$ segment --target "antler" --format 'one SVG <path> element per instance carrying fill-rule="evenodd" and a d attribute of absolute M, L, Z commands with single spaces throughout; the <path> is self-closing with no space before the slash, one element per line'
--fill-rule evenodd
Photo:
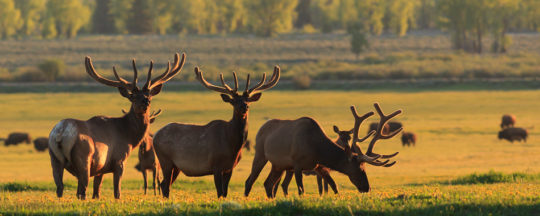
<path fill-rule="evenodd" d="M 173 78 L 176 75 L 180 72 L 184 65 L 186 56 L 185 53 L 182 53 L 182 58 L 179 62 L 179 54 L 175 52 L 175 56 L 173 66 L 171 70 L 171 66 L 169 61 L 165 72 L 159 76 L 155 78 L 150 81 L 151 73 L 151 69 L 153 65 L 151 65 L 151 67 L 149 71 L 147 79 L 147 84 L 146 82 L 145 87 L 149 90 L 166 82 Z"/>
<path fill-rule="evenodd" d="M 117 72 L 115 68 L 116 67 L 113 67 L 113 71 L 117 81 L 110 80 L 106 78 L 103 77 L 96 72 L 91 59 L 88 55 L 85 59 L 85 65 L 87 73 L 94 79 L 99 82 L 106 85 L 114 87 L 120 87 L 125 88 L 129 90 L 133 90 L 134 87 L 136 87 L 133 83 L 129 83 L 125 80 L 120 77 Z M 134 70 L 134 77 L 136 80 L 137 76 L 137 72 L 138 71 Z"/>
<path fill-rule="evenodd" d="M 160 108 L 157 112 L 153 111 L 152 112 L 149 116 L 149 119 L 152 120 L 156 118 L 161 114 L 162 110 Z"/>
<path fill-rule="evenodd" d="M 200 67 L 195 67 L 195 73 L 197 78 L 202 85 L 207 88 L 211 90 L 216 91 L 222 93 L 231 95 L 235 93 L 225 82 L 223 78 L 223 74 L 220 74 L 220 78 L 223 85 L 221 88 L 221 86 L 217 86 L 210 83 L 204 78 L 203 73 L 199 68 Z M 233 72 L 233 75 L 235 79 L 235 90 L 239 89 L 238 88 L 238 83 L 235 72 Z"/>
<path fill-rule="evenodd" d="M 389 115 L 384 115 L 383 111 L 378 103 L 375 103 L 374 106 L 376 110 L 380 117 L 380 121 L 377 127 L 377 130 L 369 145 L 367 150 L 366 155 L 373 157 L 378 156 L 382 158 L 391 158 L 397 155 L 400 152 L 395 152 L 394 154 L 386 155 L 382 155 L 373 153 L 373 148 L 376 142 L 381 139 L 389 139 L 393 137 L 403 130 L 400 127 L 398 130 L 394 131 L 389 134 L 383 134 L 383 126 L 392 118 L 402 113 L 402 110 L 398 110 Z M 395 164 L 395 161 L 388 164 L 389 160 L 383 162 L 377 161 L 374 163 L 369 163 L 377 166 L 382 166 L 389 167 Z"/>
<path fill-rule="evenodd" d="M 359 128 L 362 122 L 366 119 L 375 114 L 373 113 L 375 112 L 369 112 L 363 115 L 364 116 L 359 116 L 358 114 L 355 106 L 351 106 L 350 108 L 353 116 L 354 116 L 355 120 L 353 131 L 353 137 L 351 145 L 354 150 L 359 154 L 363 154 L 360 148 L 356 143 L 358 142 L 362 142 L 364 141 L 373 134 L 376 132 L 374 131 L 369 132 L 366 136 L 361 139 L 358 139 L 358 136 Z"/>
<path fill-rule="evenodd" d="M 246 87 L 246 91 L 245 89 L 244 93 L 249 95 L 250 94 L 257 92 L 263 91 L 267 89 L 271 88 L 275 86 L 279 80 L 280 76 L 280 67 L 276 65 L 274 68 L 273 74 L 269 82 L 265 84 L 264 85 L 266 78 L 266 73 L 263 73 L 263 75 L 261 81 L 256 85 L 248 90 L 249 82 L 249 75 L 248 78 Z"/>

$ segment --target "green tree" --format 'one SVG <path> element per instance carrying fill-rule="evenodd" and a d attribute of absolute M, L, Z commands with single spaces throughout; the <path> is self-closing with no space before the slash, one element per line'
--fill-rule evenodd
<path fill-rule="evenodd" d="M 15 34 L 19 28 L 20 28 L 23 23 L 21 18 L 20 15 L 20 11 L 16 8 L 13 0 L 0 0 L 0 34 L 1 38 L 8 38 Z"/>
<path fill-rule="evenodd" d="M 128 29 L 127 25 L 129 17 L 129 12 L 131 11 L 133 0 L 110 0 L 109 5 L 110 9 L 110 13 L 112 16 L 114 24 L 115 30 L 118 33 L 120 33 L 124 34 L 128 33 Z"/>
<path fill-rule="evenodd" d="M 312 15 L 312 22 L 315 27 L 326 33 L 330 32 L 337 28 L 339 24 L 339 19 L 337 13 L 339 6 L 340 1 L 334 0 L 313 0 L 311 4 L 310 11 Z"/>
<path fill-rule="evenodd" d="M 365 0 L 357 2 L 356 8 L 358 12 L 358 21 L 363 23 L 366 30 L 369 30 L 370 34 L 380 35 L 384 28 L 383 22 L 383 18 L 385 14 L 385 10 L 386 4 L 385 0 Z"/>
<path fill-rule="evenodd" d="M 45 1 L 41 0 L 18 0 L 14 2 L 16 7 L 21 13 L 21 18 L 23 23 L 20 30 L 20 34 L 26 36 L 35 35 L 39 35 L 40 27 L 40 21 L 45 12 Z"/>
<path fill-rule="evenodd" d="M 153 8 L 153 0 L 134 0 L 126 22 L 128 29 L 129 33 L 134 34 L 149 34 L 154 33 L 154 27 L 155 23 L 154 18 L 155 16 Z"/>
<path fill-rule="evenodd" d="M 63 36 L 69 38 L 76 36 L 79 30 L 90 21 L 91 10 L 79 0 L 48 0 L 46 4 L 47 14 L 45 19 L 48 25 L 50 25 L 45 28 L 56 28 L 56 32 L 58 33 L 58 36 Z M 52 35 L 51 30 L 46 30 L 46 32 L 49 32 L 49 36 Z"/>
<path fill-rule="evenodd" d="M 519 14 L 521 1 L 519 0 L 491 0 L 488 2 L 489 6 L 488 14 L 489 12 L 489 28 L 492 35 L 493 36 L 492 51 L 497 53 L 498 52 L 502 53 L 506 52 L 511 42 L 510 37 L 506 35 L 509 29 L 516 19 Z"/>
<path fill-rule="evenodd" d="M 173 28 L 176 32 L 201 34 L 206 33 L 205 20 L 207 19 L 206 2 L 205 0 L 175 0 L 175 2 L 173 5 L 175 11 L 175 15 L 173 18 Z"/>
<path fill-rule="evenodd" d="M 114 17 L 112 13 L 110 8 L 111 6 L 111 1 L 109 0 L 96 0 L 96 7 L 94 10 L 92 17 L 92 23 L 93 31 L 94 33 L 103 34 L 110 34 L 115 33 L 115 28 Z"/>
<path fill-rule="evenodd" d="M 388 28 L 395 34 L 399 36 L 404 36 L 407 32 L 409 28 L 409 24 L 415 24 L 415 9 L 417 4 L 417 0 L 388 0 L 388 7 L 386 16 L 388 16 Z"/>
<path fill-rule="evenodd" d="M 62 60 L 54 59 L 50 59 L 44 61 L 38 65 L 39 70 L 42 72 L 48 81 L 54 81 L 60 76 L 64 74 L 65 66 L 64 62 Z"/>
<path fill-rule="evenodd" d="M 355 22 L 357 23 L 350 23 L 347 29 L 348 33 L 351 35 L 351 51 L 355 54 L 357 59 L 358 59 L 360 54 L 364 49 L 369 48 L 369 46 L 365 31 L 364 30 L 364 24 L 360 22 Z"/>
<path fill-rule="evenodd" d="M 257 35 L 267 37 L 272 36 L 278 33 L 286 32 L 292 29 L 293 25 L 293 19 L 295 16 L 295 12 L 294 10 L 297 4 L 297 0 L 266 0 L 262 1 L 246 1 L 246 7 L 248 11 L 250 29 L 251 28 Z"/>
<path fill-rule="evenodd" d="M 310 9 L 312 0 L 299 0 L 297 5 L 295 9 L 296 14 L 297 12 L 297 17 L 295 21 L 294 22 L 294 27 L 300 29 L 305 25 L 310 24 L 312 23 L 311 16 L 311 10 Z"/>

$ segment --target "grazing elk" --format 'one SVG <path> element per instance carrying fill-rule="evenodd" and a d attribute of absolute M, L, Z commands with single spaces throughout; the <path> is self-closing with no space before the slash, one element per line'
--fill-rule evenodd
<path fill-rule="evenodd" d="M 27 143 L 25 144 L 30 144 L 32 139 L 28 133 L 20 132 L 14 132 L 9 134 L 7 139 L 5 141 L 5 146 L 13 145 L 17 145 L 23 142 Z"/>
<path fill-rule="evenodd" d="M 96 116 L 86 121 L 71 119 L 65 119 L 56 124 L 49 136 L 49 149 L 53 171 L 54 180 L 57 187 L 57 197 L 63 197 L 63 173 L 65 169 L 78 179 L 77 197 L 84 200 L 86 196 L 86 190 L 90 176 L 94 176 L 93 198 L 99 198 L 103 174 L 113 172 L 114 194 L 115 199 L 120 199 L 120 181 L 123 173 L 126 160 L 133 149 L 139 146 L 146 135 L 150 124 L 149 111 L 152 97 L 160 93 L 164 83 L 171 79 L 180 72 L 185 61 L 185 53 L 180 60 L 177 52 L 172 69 L 169 62 L 166 72 L 151 80 L 153 68 L 153 62 L 150 63 L 146 83 L 142 89 L 137 86 L 138 74 L 134 59 L 133 64 L 134 77 L 132 82 L 126 81 L 117 74 L 114 66 L 113 70 L 116 80 L 110 80 L 97 74 L 94 68 L 90 57 L 86 57 L 85 65 L 87 73 L 95 80 L 105 85 L 117 88 L 122 96 L 128 99 L 131 103 L 131 107 L 128 113 L 121 117 L 116 118 L 101 116 Z"/>
<path fill-rule="evenodd" d="M 501 139 L 505 139 L 511 142 L 515 141 L 519 141 L 523 140 L 525 143 L 528 135 L 527 129 L 515 127 L 509 127 L 511 128 L 506 128 L 499 132 L 498 134 L 498 138 Z"/>
<path fill-rule="evenodd" d="M 401 129 L 387 135 L 382 133 L 382 126 L 390 119 L 403 111 L 399 110 L 389 115 L 384 115 L 378 104 L 373 104 L 381 118 L 376 131 L 370 133 L 362 139 L 358 139 L 358 129 L 364 120 L 375 113 L 371 112 L 359 117 L 353 105 L 351 109 L 355 119 L 352 148 L 347 145 L 345 149 L 332 141 L 324 132 L 319 124 L 313 118 L 305 117 L 294 120 L 270 120 L 263 125 L 256 136 L 256 150 L 250 175 L 246 181 L 244 195 L 248 196 L 254 182 L 262 169 L 269 160 L 272 164 L 272 169 L 264 184 L 268 198 L 275 197 L 273 190 L 277 181 L 282 175 L 285 170 L 293 169 L 299 194 L 303 194 L 304 190 L 302 178 L 302 170 L 314 170 L 321 165 L 345 174 L 360 192 L 368 192 L 370 188 L 364 167 L 366 163 L 378 166 L 390 167 L 396 162 L 379 161 L 378 158 L 392 158 L 399 152 L 389 155 L 380 155 L 372 152 L 377 140 L 393 138 Z M 365 155 L 355 143 L 361 142 L 374 133 Z M 327 181 L 330 176 L 322 175 Z"/>
<path fill-rule="evenodd" d="M 153 181 L 152 186 L 155 196 L 156 194 L 156 180 L 159 186 L 160 182 L 159 177 L 159 171 L 160 167 L 159 162 L 155 153 L 155 150 L 153 146 L 153 134 L 149 132 L 144 138 L 139 148 L 138 157 L 140 162 L 134 167 L 143 174 L 144 188 L 144 193 L 146 196 L 147 190 L 147 170 L 152 170 L 152 179 Z M 161 113 L 161 109 L 156 112 L 152 112 L 148 118 L 151 125 L 155 120 Z M 123 113 L 126 114 L 126 111 L 122 110 Z M 160 190 L 158 186 L 158 192 Z"/>
<path fill-rule="evenodd" d="M 34 145 L 34 147 L 38 152 L 42 152 L 46 150 L 47 150 L 48 146 L 48 140 L 50 140 L 46 137 L 39 137 L 33 141 Z"/>
<path fill-rule="evenodd" d="M 402 146 L 415 146 L 416 140 L 416 136 L 415 134 L 411 132 L 407 132 L 403 131 L 401 136 Z"/>
<path fill-rule="evenodd" d="M 316 175 L 319 194 L 320 196 L 324 193 L 328 193 L 329 184 L 335 194 L 339 193 L 338 192 L 337 186 L 328 173 L 332 170 L 328 168 L 320 165 L 319 165 L 316 170 L 310 171 L 303 171 L 304 175 Z M 338 127 L 333 125 L 334 132 L 338 134 L 338 137 L 335 143 L 344 148 L 349 145 L 349 141 L 351 140 L 351 134 L 353 133 L 353 129 L 346 131 L 341 131 Z M 287 170 L 284 180 L 281 185 L 283 191 L 286 196 L 288 195 L 288 187 L 292 178 L 294 174 L 292 170 Z M 331 181 L 323 180 L 323 176 L 327 175 Z M 276 192 L 277 186 L 279 183 L 279 179 L 276 185 L 275 184 L 276 189 L 274 189 L 274 195 Z M 318 174 L 322 172 L 324 174 Z M 324 188 L 322 187 L 324 183 Z"/>
<path fill-rule="evenodd" d="M 276 66 L 269 82 L 265 84 L 266 74 L 263 74 L 261 81 L 253 87 L 249 89 L 250 79 L 248 74 L 245 91 L 238 94 L 238 81 L 235 73 L 233 73 L 235 86 L 233 90 L 225 83 L 221 73 L 221 80 L 222 86 L 216 86 L 206 81 L 198 67 L 195 68 L 195 73 L 198 80 L 205 88 L 222 93 L 221 97 L 224 102 L 229 103 L 233 106 L 233 116 L 230 121 L 216 120 L 212 121 L 206 125 L 197 125 L 177 123 L 170 123 L 158 131 L 154 138 L 154 145 L 156 153 L 162 168 L 164 178 L 161 184 L 163 197 L 169 197 L 170 186 L 176 179 L 181 171 L 187 176 L 197 176 L 214 175 L 214 181 L 218 197 L 226 197 L 228 192 L 228 185 L 233 169 L 240 160 L 242 149 L 247 139 L 248 127 L 248 118 L 249 104 L 259 100 L 263 91 L 271 88 L 277 84 L 280 76 L 280 69 Z"/>
<path fill-rule="evenodd" d="M 516 122 L 516 117 L 514 115 L 510 114 L 506 114 L 502 116 L 501 124 L 500 125 L 501 129 L 512 127 L 514 127 L 514 126 Z"/>

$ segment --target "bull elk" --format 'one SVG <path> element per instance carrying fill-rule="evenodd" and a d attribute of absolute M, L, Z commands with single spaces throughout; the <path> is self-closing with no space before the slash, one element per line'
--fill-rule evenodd
<path fill-rule="evenodd" d="M 328 193 L 328 187 L 330 186 L 335 194 L 339 193 L 338 192 L 337 186 L 334 181 L 330 176 L 329 173 L 331 169 L 320 165 L 313 171 L 304 171 L 304 175 L 316 175 L 319 195 L 321 195 L 324 193 Z M 353 129 L 346 131 L 341 131 L 338 127 L 334 125 L 333 127 L 334 131 L 338 136 L 338 137 L 335 143 L 344 148 L 349 145 L 349 141 L 351 140 L 351 134 L 353 134 Z M 283 191 L 285 195 L 288 195 L 288 187 L 292 178 L 294 174 L 292 170 L 287 170 L 285 176 L 284 180 L 281 185 Z M 279 179 L 276 185 L 275 184 L 274 195 L 276 192 L 277 186 L 279 183 Z M 328 176 L 327 178 L 328 180 L 323 179 L 323 176 Z"/>
<path fill-rule="evenodd" d="M 282 175 L 285 170 L 293 169 L 300 196 L 304 191 L 302 177 L 302 170 L 312 170 L 321 165 L 345 174 L 360 192 L 368 192 L 370 188 L 365 169 L 365 163 L 377 166 L 391 167 L 395 162 L 377 160 L 395 157 L 399 152 L 389 155 L 381 155 L 373 152 L 373 147 L 378 140 L 393 138 L 401 129 L 389 134 L 382 134 L 382 126 L 389 120 L 403 111 L 399 110 L 386 116 L 376 102 L 374 105 L 380 117 L 380 122 L 376 131 L 370 133 L 364 138 L 358 140 L 358 130 L 362 122 L 375 113 L 369 112 L 362 116 L 358 116 L 355 108 L 351 105 L 351 110 L 355 119 L 353 138 L 351 146 L 341 147 L 329 138 L 324 132 L 319 124 L 313 118 L 305 117 L 294 120 L 270 120 L 263 125 L 256 136 L 256 150 L 251 172 L 246 182 L 244 195 L 248 196 L 254 182 L 265 165 L 269 160 L 272 164 L 272 169 L 264 184 L 268 198 L 275 197 L 273 190 L 277 181 Z M 365 155 L 355 142 L 362 142 L 374 133 Z"/>
<path fill-rule="evenodd" d="M 86 196 L 86 190 L 90 176 L 94 178 L 93 198 L 99 198 L 103 174 L 113 172 L 114 194 L 115 199 L 120 199 L 121 179 L 126 161 L 133 148 L 138 147 L 147 133 L 150 122 L 149 111 L 152 97 L 160 93 L 164 83 L 171 79 L 180 72 L 185 61 L 185 54 L 180 58 L 177 52 L 172 69 L 170 62 L 164 73 L 152 80 L 153 62 L 150 63 L 146 82 L 142 90 L 137 86 L 138 74 L 134 59 L 132 63 L 134 75 L 133 81 L 129 82 L 120 77 L 113 66 L 113 70 L 116 80 L 109 80 L 96 73 L 90 57 L 86 57 L 85 61 L 86 71 L 93 79 L 105 85 L 117 88 L 122 96 L 128 99 L 131 103 L 131 107 L 128 113 L 121 117 L 116 118 L 101 116 L 96 116 L 86 121 L 71 119 L 64 119 L 54 126 L 49 137 L 49 148 L 54 180 L 57 187 L 57 197 L 63 197 L 63 173 L 65 169 L 78 179 L 77 197 L 84 200 Z"/>
<path fill-rule="evenodd" d="M 216 86 L 206 81 L 201 70 L 196 66 L 195 71 L 197 79 L 204 87 L 220 93 L 223 101 L 233 106 L 233 115 L 231 121 L 217 120 L 212 121 L 206 125 L 197 125 L 177 123 L 170 123 L 158 131 L 154 138 L 154 146 L 163 172 L 164 178 L 161 184 L 163 197 L 169 197 L 169 187 L 176 179 L 181 171 L 187 176 L 197 176 L 214 175 L 214 181 L 218 197 L 226 197 L 228 192 L 228 185 L 234 168 L 241 158 L 241 151 L 246 142 L 248 130 L 248 118 L 249 104 L 259 100 L 263 91 L 275 87 L 280 77 L 280 69 L 276 66 L 270 81 L 265 83 L 267 74 L 263 74 L 261 81 L 253 87 L 249 89 L 250 79 L 248 75 L 244 92 L 239 95 L 237 75 L 233 73 L 235 88 L 231 88 L 225 83 L 221 74 L 221 80 L 222 86 Z"/>

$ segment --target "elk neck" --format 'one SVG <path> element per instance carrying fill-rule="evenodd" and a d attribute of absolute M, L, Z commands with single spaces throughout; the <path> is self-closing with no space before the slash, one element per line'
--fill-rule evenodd
<path fill-rule="evenodd" d="M 134 148 L 141 144 L 148 130 L 150 123 L 148 111 L 141 113 L 137 113 L 131 108 L 129 112 L 123 117 L 125 124 L 125 128 L 128 132 L 128 137 L 133 146 L 131 147 Z"/>
<path fill-rule="evenodd" d="M 234 152 L 239 152 L 243 146 L 247 139 L 248 131 L 248 115 L 249 111 L 243 112 L 241 112 L 235 108 L 233 112 L 233 116 L 231 120 L 229 122 L 231 125 L 231 131 L 233 135 L 230 137 L 232 145 Z"/>
<path fill-rule="evenodd" d="M 344 149 L 339 146 L 334 142 L 328 138 L 321 140 L 321 145 L 319 145 L 319 163 L 331 169 L 342 173 L 346 173 L 347 163 L 350 163 L 344 150 Z"/>

